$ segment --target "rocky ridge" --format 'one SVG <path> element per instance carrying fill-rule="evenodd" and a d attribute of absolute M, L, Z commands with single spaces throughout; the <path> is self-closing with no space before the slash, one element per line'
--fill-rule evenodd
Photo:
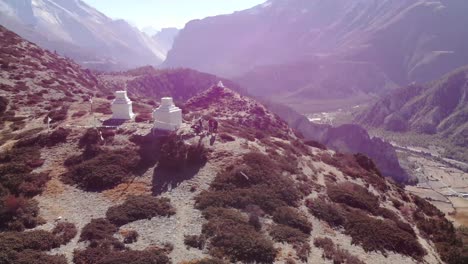
<path fill-rule="evenodd" d="M 157 42 L 157 40 L 143 33 L 139 29 L 120 19 L 114 20 L 106 16 L 81 0 L 1 0 L 0 5 L 0 24 L 20 35 L 26 39 L 50 50 L 55 50 L 60 54 L 71 58 L 87 68 L 102 70 L 121 70 L 146 65 L 159 65 L 166 58 L 167 48 Z"/>
<path fill-rule="evenodd" d="M 463 148 L 467 147 L 467 112 L 468 114 L 467 102 L 468 80 L 466 67 L 462 67 L 446 75 L 441 79 L 425 84 L 416 84 L 401 88 L 389 94 L 365 110 L 356 117 L 356 122 L 372 128 L 382 128 L 389 131 L 399 133 L 412 132 L 436 136 L 458 148 L 463 152 Z"/>

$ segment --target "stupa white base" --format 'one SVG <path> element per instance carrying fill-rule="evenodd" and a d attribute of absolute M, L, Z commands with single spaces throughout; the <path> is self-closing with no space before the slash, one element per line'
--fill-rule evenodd
<path fill-rule="evenodd" d="M 164 97 L 161 101 L 161 106 L 153 112 L 154 121 L 154 125 L 153 129 L 159 130 L 170 131 L 174 131 L 179 129 L 182 125 L 182 110 L 174 105 L 172 97 Z"/>
<path fill-rule="evenodd" d="M 112 119 L 123 120 L 130 120 L 134 119 L 135 115 L 132 110 L 132 102 L 127 96 L 127 95 L 126 91 L 116 91 L 115 94 L 116 98 L 115 99 L 112 103 L 111 109 L 113 113 Z"/>

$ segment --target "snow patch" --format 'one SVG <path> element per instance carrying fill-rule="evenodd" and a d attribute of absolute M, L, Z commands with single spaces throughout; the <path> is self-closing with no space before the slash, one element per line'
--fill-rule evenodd
<path fill-rule="evenodd" d="M 268 1 L 262 4 L 261 5 L 262 8 L 267 8 L 271 6 L 272 4 L 272 2 L 270 1 Z"/>

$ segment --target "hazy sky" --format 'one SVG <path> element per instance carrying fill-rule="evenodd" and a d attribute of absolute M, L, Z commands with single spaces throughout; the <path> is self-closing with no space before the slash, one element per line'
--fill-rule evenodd
<path fill-rule="evenodd" d="M 111 18 L 122 18 L 141 28 L 151 26 L 156 28 L 171 27 L 175 27 L 182 28 L 189 20 L 221 14 L 232 13 L 232 12 L 249 8 L 261 3 L 266 2 L 266 0 L 83 0 Z"/>

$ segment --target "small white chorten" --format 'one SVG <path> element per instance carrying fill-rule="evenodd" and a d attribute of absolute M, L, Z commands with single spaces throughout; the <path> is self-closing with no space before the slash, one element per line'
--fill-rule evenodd
<path fill-rule="evenodd" d="M 132 101 L 128 98 L 127 93 L 126 91 L 116 91 L 115 94 L 115 98 L 112 103 L 112 107 L 111 107 L 113 114 L 112 119 L 125 120 L 132 120 L 135 116 L 135 115 L 132 110 Z"/>
<path fill-rule="evenodd" d="M 153 111 L 153 116 L 155 121 L 154 124 L 154 129 L 159 130 L 174 131 L 180 128 L 182 124 L 182 110 L 174 105 L 172 97 L 165 97 L 161 99 L 161 103 L 160 107 Z"/>

